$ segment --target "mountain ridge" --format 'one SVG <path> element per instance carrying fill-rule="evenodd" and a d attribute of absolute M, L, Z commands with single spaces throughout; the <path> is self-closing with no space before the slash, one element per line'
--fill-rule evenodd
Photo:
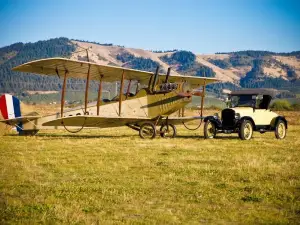
<path fill-rule="evenodd" d="M 252 50 L 233 52 L 210 54 L 211 55 L 195 54 L 189 51 L 180 50 L 160 51 L 155 51 L 125 47 L 120 45 L 106 44 L 76 40 L 65 38 L 55 38 L 48 40 L 25 44 L 20 42 L 0 48 L 0 92 L 47 91 L 60 90 L 61 86 L 61 82 L 57 77 L 52 78 L 44 76 L 23 74 L 11 71 L 11 67 L 36 59 L 52 57 L 65 57 L 77 60 L 86 60 L 87 58 L 85 49 L 89 49 L 89 59 L 93 62 L 108 65 L 120 66 L 143 70 L 154 71 L 158 64 L 161 68 L 161 72 L 166 72 L 168 67 L 172 67 L 172 74 L 180 75 L 187 75 L 215 77 L 221 81 L 218 85 L 208 87 L 217 92 L 216 87 L 220 88 L 219 93 L 224 88 L 259 87 L 268 87 L 288 90 L 294 93 L 300 93 L 300 86 L 299 82 L 300 74 L 300 51 L 295 51 L 288 53 L 278 53 L 266 51 L 256 51 Z M 84 81 L 69 81 L 70 87 L 76 89 L 83 85 Z M 36 85 L 31 83 L 36 82 Z"/>

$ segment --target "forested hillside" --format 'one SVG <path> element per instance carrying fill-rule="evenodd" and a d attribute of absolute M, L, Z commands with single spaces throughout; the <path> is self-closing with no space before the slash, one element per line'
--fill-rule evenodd
<path fill-rule="evenodd" d="M 194 53 L 187 51 L 178 51 L 169 55 L 165 55 L 159 58 L 163 61 L 174 67 L 177 71 L 183 74 L 206 77 L 215 77 L 215 73 L 212 69 L 201 64 L 196 61 L 196 56 Z"/>
<path fill-rule="evenodd" d="M 17 43 L 0 49 L 0 92 L 20 92 L 28 90 L 60 90 L 60 79 L 56 76 L 42 76 L 15 72 L 11 70 L 14 67 L 27 62 L 38 59 L 58 56 L 69 57 L 76 48 L 67 38 L 56 38 L 45 41 L 41 41 L 34 43 L 29 43 L 25 44 L 21 43 Z"/>

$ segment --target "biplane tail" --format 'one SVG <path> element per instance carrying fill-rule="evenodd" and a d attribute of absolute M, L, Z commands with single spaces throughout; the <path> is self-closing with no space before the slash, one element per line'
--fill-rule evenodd
<path fill-rule="evenodd" d="M 16 97 L 9 94 L 5 94 L 1 96 L 0 97 L 0 109 L 2 116 L 4 120 L 0 120 L 0 122 L 2 122 L 8 125 L 15 126 L 20 135 L 24 132 L 24 128 L 23 125 L 35 119 L 40 118 L 37 113 L 33 112 L 29 114 L 22 116 L 21 104 L 20 100 Z"/>

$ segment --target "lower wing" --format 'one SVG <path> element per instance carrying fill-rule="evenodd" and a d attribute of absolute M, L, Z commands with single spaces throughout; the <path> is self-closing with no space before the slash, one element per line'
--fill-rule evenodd
<path fill-rule="evenodd" d="M 133 117 L 109 117 L 89 116 L 72 116 L 68 117 L 60 118 L 54 120 L 43 123 L 43 126 L 64 126 L 87 127 L 98 127 L 102 128 L 109 127 L 115 127 L 135 124 L 140 125 L 145 122 L 149 121 L 156 122 L 156 118 Z M 181 124 L 184 122 L 203 119 L 203 117 L 198 116 L 196 117 L 179 117 L 163 118 L 159 122 L 159 124 L 166 123 L 168 123 L 167 122 L 175 125 L 177 124 Z"/>
<path fill-rule="evenodd" d="M 169 119 L 165 118 L 163 120 L 166 124 L 166 120 L 168 120 L 168 123 L 176 125 L 183 124 L 181 123 L 192 121 L 204 119 L 204 117 L 199 116 L 195 116 L 193 117 L 171 117 L 167 118 Z"/>
<path fill-rule="evenodd" d="M 145 118 L 131 117 L 110 117 L 88 116 L 72 116 L 70 117 L 66 117 L 57 119 L 43 123 L 43 126 L 66 126 L 87 127 L 103 127 L 101 128 L 110 127 L 115 127 L 127 125 L 132 124 L 141 123 L 145 121 L 151 121 L 152 119 Z"/>

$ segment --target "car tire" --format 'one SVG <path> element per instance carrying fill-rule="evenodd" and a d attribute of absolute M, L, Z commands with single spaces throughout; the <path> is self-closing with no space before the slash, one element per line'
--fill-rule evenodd
<path fill-rule="evenodd" d="M 217 130 L 216 127 L 215 123 L 209 120 L 207 120 L 204 125 L 204 138 L 207 139 L 212 139 L 216 137 Z"/>
<path fill-rule="evenodd" d="M 275 129 L 275 137 L 278 139 L 284 139 L 286 136 L 287 131 L 286 128 L 285 122 L 283 120 L 279 119 L 276 124 Z"/>
<path fill-rule="evenodd" d="M 253 132 L 253 126 L 252 122 L 248 120 L 244 120 L 241 124 L 240 126 L 239 135 L 240 139 L 243 140 L 250 140 L 252 138 Z"/>

